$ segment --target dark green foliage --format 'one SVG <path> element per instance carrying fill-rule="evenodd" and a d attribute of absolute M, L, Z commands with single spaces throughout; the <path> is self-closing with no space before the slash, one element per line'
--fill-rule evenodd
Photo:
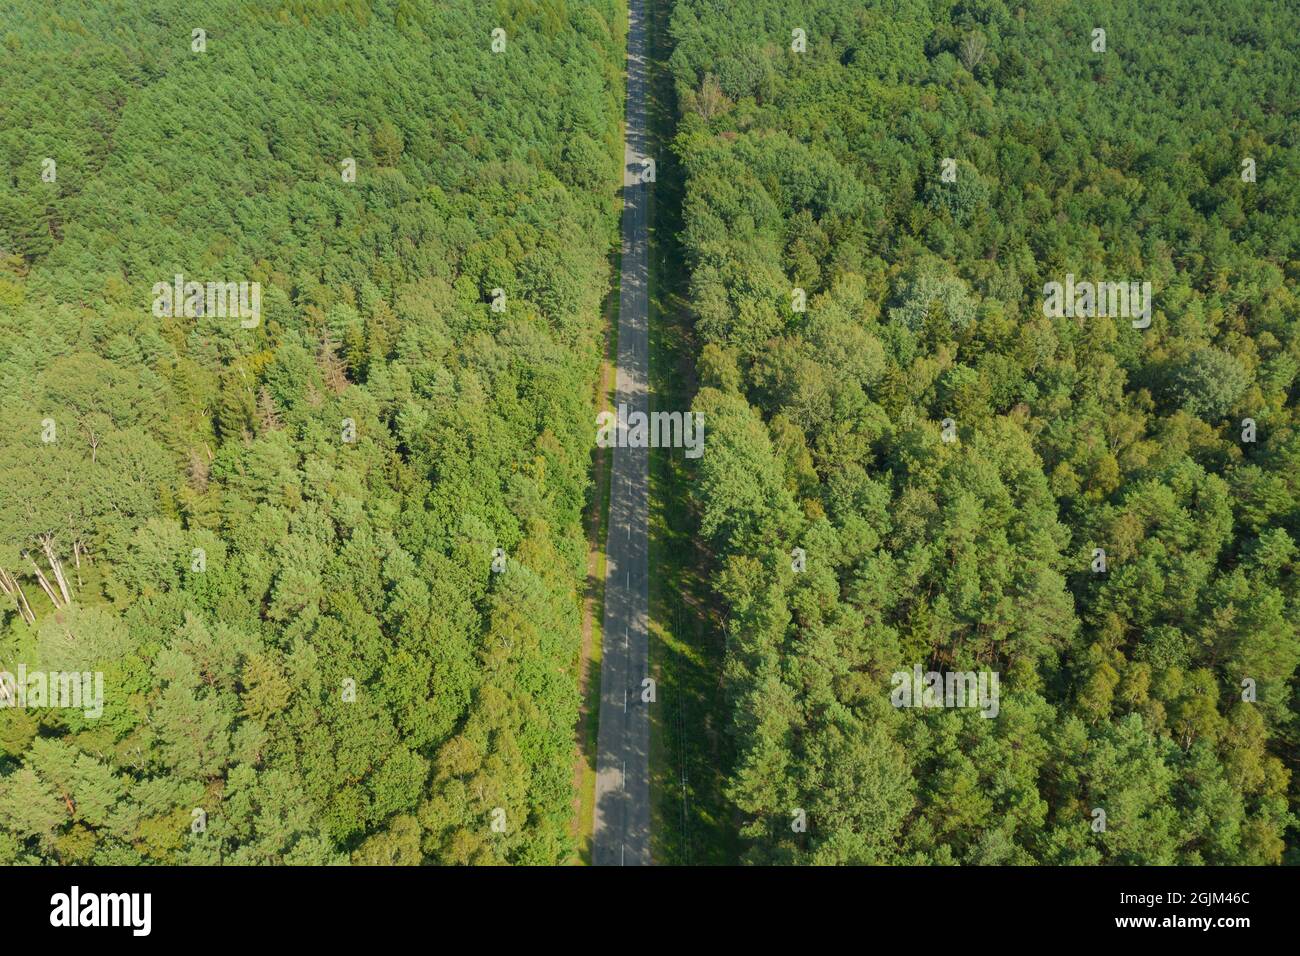
<path fill-rule="evenodd" d="M 1091 863 L 1278 863 L 1295 843 L 1296 667 L 1300 660 L 1300 422 L 1294 385 L 1300 360 L 1300 149 L 1290 115 L 1300 89 L 1300 65 L 1288 43 L 1295 12 L 1285 4 L 1087 2 L 1066 4 L 678 0 L 673 19 L 673 67 L 682 114 L 675 148 L 687 171 L 684 217 L 709 445 L 700 461 L 694 504 L 714 558 L 710 579 L 725 608 L 728 656 L 724 684 L 735 751 L 729 786 L 754 862 Z M 889 707 L 891 674 L 920 664 L 924 670 L 999 672 L 1001 713 Z M 1042 286 L 1070 274 L 1089 280 L 1152 282 L 1152 326 L 1137 330 L 1124 318 L 1045 318 Z M 1092 28 L 1106 28 L 1108 53 L 1091 52 Z M 807 53 L 791 52 L 793 28 L 807 30 Z M 1093 548 L 1106 550 L 1107 573 L 1092 573 Z M 1242 181 L 1243 159 L 1256 160 L 1257 182 Z M 795 286 L 808 292 L 807 312 L 792 308 Z M 792 570 L 793 548 L 806 551 L 806 571 Z"/>
<path fill-rule="evenodd" d="M 98 720 L 69 709 L 5 710 L 0 731 L 0 862 L 116 863 L 559 862 L 571 855 L 572 732 L 577 710 L 578 593 L 585 557 L 580 515 L 586 491 L 608 249 L 617 227 L 624 15 L 618 3 L 337 0 L 107 2 L 64 9 L 21 0 L 0 25 L 0 567 L 15 575 L 37 619 L 31 627 L 4 593 L 0 669 L 74 667 L 105 672 L 105 709 Z M 155 317 L 152 287 L 178 272 L 195 281 L 260 281 L 262 321 L 250 330 L 229 317 Z M 50 601 L 36 579 L 59 564 L 72 597 Z M 491 30 L 507 29 L 507 52 L 491 53 Z M 207 30 L 207 52 L 191 52 L 192 28 Z M 57 181 L 41 181 L 42 158 L 57 159 Z M 505 314 L 488 308 L 496 287 L 508 296 Z M 504 574 L 490 570 L 495 547 L 509 555 Z M 57 441 L 41 441 L 44 418 L 56 422 Z M 504 833 L 491 828 L 496 807 L 506 810 Z"/>

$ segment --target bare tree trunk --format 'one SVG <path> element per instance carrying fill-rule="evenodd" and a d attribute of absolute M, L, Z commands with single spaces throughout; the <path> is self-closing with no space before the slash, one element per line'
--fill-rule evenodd
<path fill-rule="evenodd" d="M 74 552 L 74 559 L 78 584 L 79 589 L 85 587 L 80 574 L 81 563 L 80 558 L 80 545 L 78 541 L 74 540 L 73 544 Z"/>
<path fill-rule="evenodd" d="M 42 548 L 61 592 L 65 604 L 71 603 L 70 590 L 63 574 L 61 564 L 52 547 L 51 539 L 47 537 L 42 539 Z"/>
<path fill-rule="evenodd" d="M 45 592 L 56 609 L 63 607 L 58 595 L 53 588 L 30 552 L 24 552 L 24 555 L 28 558 L 39 584 Z"/>
<path fill-rule="evenodd" d="M 19 602 L 13 586 L 8 577 L 8 572 L 4 569 L 0 567 L 0 588 L 8 595 L 12 598 L 21 616 L 22 608 Z"/>
<path fill-rule="evenodd" d="M 2 590 L 12 598 L 20 615 L 26 623 L 30 625 L 35 623 L 35 617 L 16 578 L 6 568 L 0 568 L 0 590 Z"/>
<path fill-rule="evenodd" d="M 13 582 L 17 598 L 21 603 L 20 611 L 30 625 L 34 626 L 36 619 L 19 581 L 14 577 Z"/>
<path fill-rule="evenodd" d="M 56 557 L 51 556 L 49 560 L 51 568 L 54 574 L 65 603 L 71 603 L 71 590 L 68 584 L 62 568 L 61 561 Z"/>

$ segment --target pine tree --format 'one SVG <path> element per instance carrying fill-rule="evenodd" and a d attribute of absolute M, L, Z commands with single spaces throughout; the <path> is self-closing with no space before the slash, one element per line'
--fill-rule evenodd
<path fill-rule="evenodd" d="M 317 361 L 322 373 L 326 387 L 336 395 L 346 390 L 349 384 L 346 373 L 346 366 L 337 353 L 338 347 L 331 334 L 327 329 L 321 341 L 317 356 Z"/>
<path fill-rule="evenodd" d="M 265 434 L 269 431 L 276 431 L 282 429 L 284 425 L 275 402 L 267 386 L 263 385 L 260 389 L 256 409 L 257 420 L 260 434 Z"/>

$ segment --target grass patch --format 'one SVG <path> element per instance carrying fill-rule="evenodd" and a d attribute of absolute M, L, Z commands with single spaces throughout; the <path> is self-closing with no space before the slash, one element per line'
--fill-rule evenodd
<path fill-rule="evenodd" d="M 606 449 L 596 448 L 593 454 L 592 502 L 589 507 L 589 556 L 587 586 L 584 601 L 584 632 L 578 667 L 586 669 L 577 731 L 579 766 L 576 782 L 578 789 L 578 810 L 576 820 L 578 851 L 574 863 L 591 866 L 594 820 L 597 742 L 598 736 L 606 565 L 605 543 L 608 535 L 610 488 L 612 477 L 612 457 Z M 614 363 L 617 352 L 617 321 L 620 291 L 620 253 L 614 253 L 614 280 L 606 308 L 607 326 L 607 344 L 598 387 L 597 412 L 610 409 L 615 386 Z"/>
<path fill-rule="evenodd" d="M 658 687 L 657 704 L 651 708 L 652 857 L 659 864 L 730 864 L 739 856 L 733 806 L 723 797 L 724 771 L 730 763 L 721 680 L 725 641 L 711 603 L 708 581 L 702 572 L 712 561 L 699 545 L 697 516 L 690 509 L 690 488 L 695 465 L 678 452 L 663 451 L 650 458 L 650 666 Z M 657 182 L 650 214 L 649 326 L 652 406 L 667 410 L 687 410 L 697 388 L 694 370 L 695 345 L 686 293 L 689 279 L 684 253 L 676 239 L 681 228 L 683 173 L 668 147 L 675 132 L 676 100 L 668 68 L 670 0 L 649 0 L 650 129 L 657 162 Z"/>

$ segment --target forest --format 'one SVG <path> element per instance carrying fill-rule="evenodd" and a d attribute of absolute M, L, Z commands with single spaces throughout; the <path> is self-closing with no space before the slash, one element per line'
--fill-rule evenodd
<path fill-rule="evenodd" d="M 671 26 L 678 125 L 672 148 L 686 171 L 682 209 L 700 387 L 693 403 L 710 425 L 691 493 L 727 651 L 718 683 L 728 733 L 725 791 L 737 819 L 746 863 L 1262 864 L 1297 863 L 1297 663 L 1300 659 L 1300 313 L 1299 66 L 1293 4 L 1084 0 L 1080 2 L 677 0 Z M 1000 712 L 891 706 L 891 674 L 988 671 L 1000 677 Z M 1149 321 L 1051 307 L 1049 287 L 1076 281 L 1150 284 Z"/>
<path fill-rule="evenodd" d="M 443 0 L 169 0 L 64 4 L 14 0 L 0 24 L 0 672 L 102 674 L 103 708 L 15 706 L 12 685 L 0 723 L 0 864 L 557 863 L 571 857 L 579 602 L 586 552 L 580 514 L 586 498 L 609 251 L 618 229 L 625 8 L 611 0 Z M 201 283 L 256 283 L 260 308 L 252 319 L 155 306 L 153 288 L 178 276 Z"/>
<path fill-rule="evenodd" d="M 692 547 L 674 555 L 707 590 L 702 612 L 722 663 L 705 678 L 711 698 L 657 755 L 694 736 L 717 778 L 730 862 L 763 865 L 1300 865 L 1300 71 L 1293 0 L 656 0 L 671 139 L 650 145 L 667 180 L 634 195 L 677 204 L 649 259 L 680 248 L 691 407 L 701 443 L 677 454 Z M 0 865 L 560 865 L 581 855 L 588 620 L 604 484 L 596 448 L 619 277 L 629 4 L 613 0 L 8 0 L 0 17 Z M 651 275 L 649 324 L 665 323 L 670 275 Z M 653 707 L 684 694 L 666 680 Z"/>

